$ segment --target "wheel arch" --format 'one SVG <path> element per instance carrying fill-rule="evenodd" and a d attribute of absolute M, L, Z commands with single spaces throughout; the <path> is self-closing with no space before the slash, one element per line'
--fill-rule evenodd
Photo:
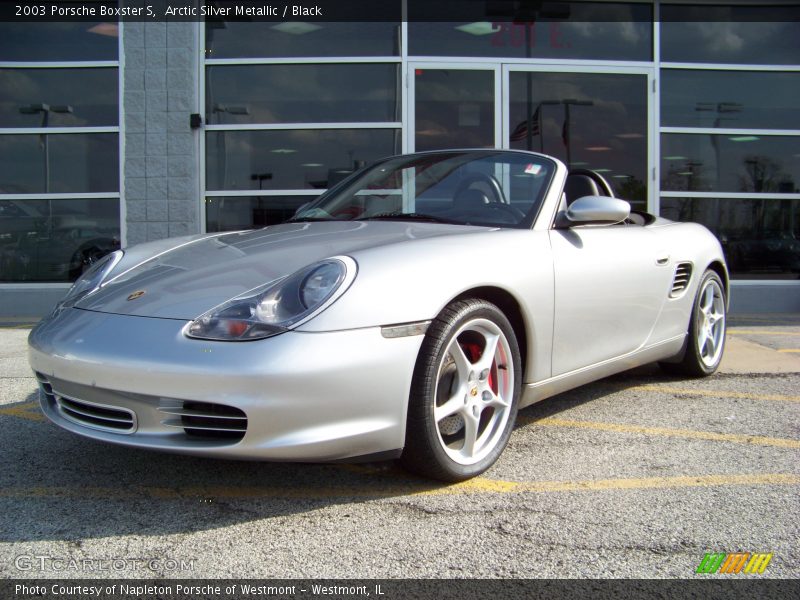
<path fill-rule="evenodd" d="M 455 302 L 471 298 L 481 299 L 490 302 L 498 307 L 508 319 L 513 329 L 518 342 L 521 358 L 522 373 L 523 381 L 525 381 L 526 361 L 529 353 L 528 342 L 527 324 L 523 316 L 522 310 L 518 301 L 511 293 L 502 288 L 490 286 L 467 289 L 449 302 Z"/>
<path fill-rule="evenodd" d="M 709 269 L 715 272 L 720 278 L 723 284 L 723 290 L 725 294 L 726 308 L 728 306 L 730 298 L 730 292 L 729 287 L 730 285 L 728 272 L 724 264 L 720 260 L 715 260 L 708 265 L 704 271 Z"/>

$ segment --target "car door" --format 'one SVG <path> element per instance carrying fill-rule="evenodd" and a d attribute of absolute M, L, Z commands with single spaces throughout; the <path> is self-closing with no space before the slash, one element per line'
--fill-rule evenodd
<path fill-rule="evenodd" d="M 671 278 L 669 253 L 658 245 L 657 237 L 644 226 L 622 224 L 603 226 L 578 226 L 567 229 L 551 229 L 550 236 L 554 265 L 554 332 L 552 362 L 552 375 L 556 376 L 630 353 L 646 343 L 667 296 Z"/>

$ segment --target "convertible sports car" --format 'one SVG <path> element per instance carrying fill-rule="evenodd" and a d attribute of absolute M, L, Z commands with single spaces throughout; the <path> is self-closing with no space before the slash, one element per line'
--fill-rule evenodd
<path fill-rule="evenodd" d="M 43 412 L 61 427 L 84 436 L 125 445 L 199 455 L 289 461 L 333 461 L 397 457 L 412 471 L 446 481 L 466 480 L 492 466 L 508 442 L 518 409 L 587 382 L 649 362 L 660 361 L 667 371 L 702 377 L 716 371 L 723 353 L 728 285 L 727 270 L 718 240 L 699 224 L 673 222 L 631 210 L 596 172 L 568 170 L 560 161 L 537 153 L 493 150 L 452 150 L 391 157 L 359 171 L 304 207 L 289 222 L 254 231 L 201 235 L 144 244 L 111 253 L 83 275 L 56 309 L 29 334 L 29 361 L 40 383 Z"/>

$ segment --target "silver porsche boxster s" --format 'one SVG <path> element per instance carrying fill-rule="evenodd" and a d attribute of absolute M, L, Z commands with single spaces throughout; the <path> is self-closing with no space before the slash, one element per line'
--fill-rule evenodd
<path fill-rule="evenodd" d="M 131 446 L 199 455 L 284 461 L 323 461 L 398 458 L 411 471 L 446 481 L 464 480 L 490 468 L 507 444 L 519 408 L 599 378 L 656 360 L 668 371 L 703 377 L 716 371 L 723 353 L 729 278 L 720 244 L 706 228 L 633 212 L 595 171 L 569 170 L 558 160 L 536 153 L 488 149 L 441 151 L 390 157 L 357 172 L 297 212 L 288 222 L 259 230 L 201 235 L 142 244 L 109 254 L 81 276 L 63 300 L 29 335 L 29 361 L 39 380 L 43 413 L 62 428 L 91 438 Z"/>

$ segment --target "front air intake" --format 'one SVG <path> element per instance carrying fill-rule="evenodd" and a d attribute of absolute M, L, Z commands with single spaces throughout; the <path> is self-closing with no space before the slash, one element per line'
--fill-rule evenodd
<path fill-rule="evenodd" d="M 187 435 L 198 437 L 231 439 L 237 441 L 243 438 L 247 428 L 247 417 L 243 411 L 234 407 L 214 403 L 185 401 L 180 404 L 159 407 L 158 411 L 171 417 L 160 422 L 167 427 L 183 429 Z"/>
<path fill-rule="evenodd" d="M 36 376 L 42 392 L 49 402 L 63 418 L 75 424 L 98 430 L 114 433 L 131 434 L 137 429 L 137 419 L 134 412 L 126 408 L 80 399 L 62 394 L 54 390 L 52 383 L 44 374 L 36 372 Z"/>
<path fill-rule="evenodd" d="M 671 299 L 677 297 L 684 293 L 688 287 L 691 277 L 692 271 L 692 267 L 691 263 L 678 263 L 675 272 L 673 279 L 670 295 Z"/>
<path fill-rule="evenodd" d="M 52 402 L 55 402 L 55 395 L 51 384 L 49 380 L 42 373 L 36 372 L 35 375 L 39 384 L 41 392 Z"/>

